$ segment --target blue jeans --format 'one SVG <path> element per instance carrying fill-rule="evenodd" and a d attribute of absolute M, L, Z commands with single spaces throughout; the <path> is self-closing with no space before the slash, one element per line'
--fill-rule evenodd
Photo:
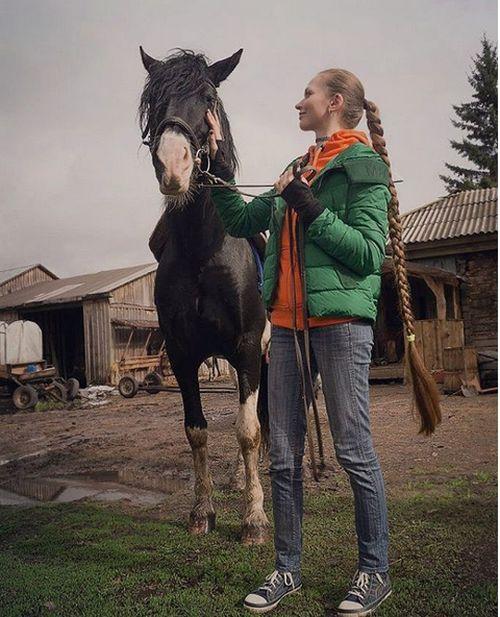
<path fill-rule="evenodd" d="M 359 555 L 358 569 L 367 572 L 384 572 L 388 570 L 388 525 L 384 485 L 380 467 L 372 442 L 369 413 L 369 368 L 373 338 L 372 326 L 362 321 L 314 328 L 310 330 L 311 351 L 320 372 L 328 417 L 338 462 L 348 474 L 354 496 L 355 516 Z M 271 339 L 269 373 L 270 459 L 275 534 L 276 570 L 299 572 L 301 559 L 303 502 L 302 467 L 306 429 L 300 379 L 296 358 L 293 333 L 291 329 L 273 326 Z M 299 332 L 299 340 L 303 351 L 303 333 Z"/>

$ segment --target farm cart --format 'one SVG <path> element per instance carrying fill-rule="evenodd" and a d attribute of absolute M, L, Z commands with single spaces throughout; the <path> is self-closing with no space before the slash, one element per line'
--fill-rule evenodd
<path fill-rule="evenodd" d="M 156 364 L 150 364 L 150 370 L 145 376 L 143 380 L 138 379 L 132 372 L 123 375 L 118 384 L 118 389 L 121 395 L 126 398 L 132 398 L 140 391 L 150 394 L 156 394 L 161 391 L 176 392 L 180 392 L 178 385 L 165 385 L 165 378 L 170 378 L 169 381 L 176 383 L 175 379 L 169 370 L 169 363 L 165 348 L 163 343 L 157 358 Z M 232 387 L 217 385 L 206 386 L 200 388 L 200 392 L 205 393 L 209 392 L 230 393 L 237 391 L 236 381 L 234 381 Z M 147 356 L 151 359 L 154 356 Z"/>
<path fill-rule="evenodd" d="M 12 364 L 0 365 L 0 384 L 6 392 L 12 396 L 12 401 L 17 409 L 22 410 L 33 408 L 41 398 L 59 401 L 70 401 L 77 397 L 79 390 L 79 383 L 74 377 L 65 381 L 57 377 L 55 368 L 50 366 L 43 360 L 35 362 L 20 364 Z"/>
<path fill-rule="evenodd" d="M 164 341 L 160 345 L 157 353 L 150 353 L 150 343 L 153 348 L 158 348 L 158 322 L 137 321 L 113 319 L 113 324 L 117 330 L 124 330 L 129 332 L 120 359 L 113 363 L 111 371 L 111 382 L 118 385 L 118 389 L 123 396 L 127 396 L 130 388 L 122 388 L 119 384 L 130 384 L 129 377 L 136 383 L 147 383 L 151 381 L 153 385 L 162 385 L 162 377 L 168 372 L 168 360 L 164 347 Z M 142 340 L 146 333 L 147 337 Z"/>
<path fill-rule="evenodd" d="M 147 355 L 131 357 L 127 358 L 123 357 L 119 362 L 119 366 L 122 376 L 118 384 L 119 393 L 126 398 L 132 398 L 139 390 L 143 390 L 151 394 L 156 394 L 163 388 L 163 378 L 168 369 L 168 360 L 163 342 L 157 355 Z M 139 377 L 139 373 L 144 371 L 148 371 L 141 381 Z"/>
<path fill-rule="evenodd" d="M 57 376 L 56 369 L 42 359 L 43 351 L 41 330 L 36 323 L 28 321 L 16 321 L 9 324 L 0 321 L 0 390 L 11 396 L 16 408 L 22 410 L 33 408 L 40 398 L 62 401 L 72 400 L 77 396 L 79 389 L 79 383 L 74 377 L 66 381 Z"/>

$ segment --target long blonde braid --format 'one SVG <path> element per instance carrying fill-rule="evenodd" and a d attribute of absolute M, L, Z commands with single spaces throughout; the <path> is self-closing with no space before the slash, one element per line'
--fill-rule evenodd
<path fill-rule="evenodd" d="M 425 366 L 415 341 L 415 321 L 411 304 L 410 288 L 407 273 L 404 244 L 402 238 L 402 226 L 399 211 L 399 201 L 395 185 L 392 178 L 391 167 L 378 108 L 373 102 L 364 99 L 363 106 L 366 112 L 366 117 L 372 143 L 374 149 L 381 157 L 389 168 L 390 176 L 390 187 L 391 199 L 388 206 L 389 236 L 392 249 L 396 286 L 398 290 L 400 310 L 404 325 L 406 338 L 406 360 L 409 370 L 416 404 L 421 420 L 420 432 L 428 435 L 432 433 L 441 420 L 441 414 L 439 400 L 439 392 L 435 381 Z"/>

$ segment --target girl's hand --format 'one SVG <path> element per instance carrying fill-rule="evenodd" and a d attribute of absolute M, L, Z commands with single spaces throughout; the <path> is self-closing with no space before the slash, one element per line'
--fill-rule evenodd
<path fill-rule="evenodd" d="M 274 186 L 277 192 L 281 194 L 282 192 L 294 178 L 293 171 L 291 167 L 283 173 L 275 183 Z"/>
<path fill-rule="evenodd" d="M 210 129 L 208 137 L 209 150 L 211 159 L 215 159 L 218 149 L 217 141 L 223 140 L 223 137 L 219 119 L 217 113 L 214 114 L 209 108 L 206 113 L 206 119 Z"/>
<path fill-rule="evenodd" d="M 293 167 L 290 167 L 283 173 L 275 183 L 274 186 L 277 192 L 281 194 L 286 187 L 295 179 L 293 172 Z M 303 178 L 300 180 L 308 186 L 307 181 Z"/>

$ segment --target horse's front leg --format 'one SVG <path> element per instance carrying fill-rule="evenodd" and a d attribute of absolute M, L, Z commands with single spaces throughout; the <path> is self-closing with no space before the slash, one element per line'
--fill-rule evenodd
<path fill-rule="evenodd" d="M 257 412 L 258 387 L 260 372 L 260 349 L 254 354 L 256 362 L 245 362 L 241 364 L 249 368 L 238 367 L 238 378 L 240 394 L 240 403 L 236 426 L 237 436 L 245 468 L 245 486 L 244 491 L 245 509 L 242 533 L 242 543 L 247 544 L 260 544 L 266 542 L 270 535 L 270 526 L 263 507 L 263 492 L 258 473 L 259 450 L 261 433 Z"/>
<path fill-rule="evenodd" d="M 214 529 L 216 516 L 212 501 L 213 491 L 213 485 L 208 466 L 208 453 L 207 440 L 208 436 L 207 423 L 202 411 L 197 371 L 195 367 L 183 368 L 172 366 L 182 394 L 185 414 L 185 431 L 192 450 L 195 476 L 195 502 L 189 516 L 189 532 L 195 535 L 205 534 Z"/>

